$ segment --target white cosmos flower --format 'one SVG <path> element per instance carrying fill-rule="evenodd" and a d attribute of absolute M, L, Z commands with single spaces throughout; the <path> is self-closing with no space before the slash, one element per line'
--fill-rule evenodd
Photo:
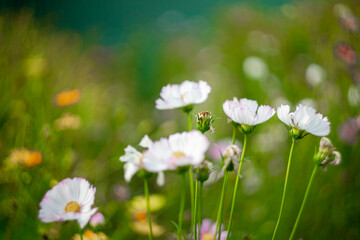
<path fill-rule="evenodd" d="M 68 220 L 77 220 L 81 228 L 84 228 L 89 221 L 90 217 L 97 211 L 97 208 L 90 209 L 93 204 L 95 196 L 96 188 L 90 185 L 88 181 L 82 178 L 74 178 L 72 179 L 68 178 L 63 180 L 47 192 L 40 203 L 39 217 L 41 221 L 46 222 L 53 222 L 57 221 L 60 222 Z"/>
<path fill-rule="evenodd" d="M 226 100 L 223 104 L 223 109 L 226 115 L 235 123 L 240 124 L 241 130 L 245 133 L 250 133 L 256 125 L 264 122 L 268 120 L 275 114 L 275 110 L 269 106 L 265 105 L 258 106 L 257 101 L 247 99 L 243 98 L 239 100 L 234 96 L 233 100 Z"/>
<path fill-rule="evenodd" d="M 323 115 L 315 112 L 317 111 L 313 108 L 308 106 L 304 106 L 300 104 L 296 108 L 295 112 L 290 113 L 290 105 L 282 105 L 278 107 L 277 112 L 278 118 L 288 126 L 290 127 L 290 134 L 293 138 L 297 139 L 301 139 L 309 133 L 318 136 L 327 136 L 330 132 L 330 124 L 327 117 L 323 117 Z"/>
<path fill-rule="evenodd" d="M 160 94 L 160 98 L 156 100 L 156 108 L 162 110 L 179 108 L 189 106 L 189 105 L 203 103 L 207 99 L 208 95 L 211 91 L 211 87 L 209 86 L 207 82 L 201 80 L 198 82 L 194 82 L 186 80 L 180 84 L 169 84 L 163 87 Z"/>
<path fill-rule="evenodd" d="M 125 155 L 121 156 L 119 160 L 122 162 L 125 162 L 124 167 L 124 177 L 127 182 L 131 182 L 130 181 L 134 174 L 141 170 L 142 169 L 144 169 L 151 172 L 158 172 L 157 183 L 160 186 L 164 185 L 164 175 L 162 171 L 160 171 L 154 170 L 153 163 L 150 161 L 144 161 L 144 158 L 143 153 L 140 152 L 130 145 L 128 145 L 125 149 Z M 148 148 L 154 143 L 152 141 L 146 134 L 142 139 L 139 144 L 141 147 Z"/>
<path fill-rule="evenodd" d="M 180 167 L 184 166 L 191 165 L 195 166 L 200 164 L 204 160 L 205 154 L 208 148 L 209 144 L 208 140 L 201 132 L 196 130 L 193 130 L 189 132 L 178 133 L 171 135 L 167 138 L 163 138 L 158 141 L 154 142 L 144 154 L 144 165 L 146 161 L 147 162 L 156 163 L 151 165 L 153 171 L 166 170 L 174 170 Z"/>

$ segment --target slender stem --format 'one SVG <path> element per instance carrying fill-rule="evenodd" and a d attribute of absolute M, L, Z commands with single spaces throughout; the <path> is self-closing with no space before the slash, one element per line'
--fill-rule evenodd
<path fill-rule="evenodd" d="M 225 194 L 227 185 L 228 177 L 228 171 L 225 170 L 223 184 L 220 200 L 219 208 L 218 211 L 217 222 L 215 236 L 216 238 L 217 234 L 218 232 L 219 234 L 218 239 L 220 239 L 221 231 L 221 227 L 223 214 L 224 202 Z"/>
<path fill-rule="evenodd" d="M 198 228 L 199 234 L 198 232 L 199 239 L 201 239 L 200 232 L 202 224 L 202 211 L 203 195 L 203 184 L 204 183 L 200 182 L 199 195 L 199 208 L 198 213 L 199 223 Z"/>
<path fill-rule="evenodd" d="M 197 221 L 197 210 L 198 198 L 199 182 L 200 181 L 194 181 L 196 182 L 195 185 L 195 199 L 194 204 L 193 221 L 193 226 L 194 230 L 193 231 L 194 235 L 194 239 L 197 240 L 197 226 L 196 228 L 197 224 L 196 225 Z"/>
<path fill-rule="evenodd" d="M 194 211 L 193 213 L 194 207 L 194 178 L 191 166 L 189 168 L 189 177 L 190 193 L 191 211 L 191 218 L 193 221 Z M 192 123 L 191 112 L 187 112 L 188 130 L 189 131 L 191 131 L 192 127 Z M 193 237 L 193 225 L 196 223 L 192 222 L 191 223 L 191 240 Z"/>
<path fill-rule="evenodd" d="M 176 239 L 180 240 L 182 236 L 182 224 L 184 212 L 185 202 L 186 188 L 185 173 L 182 173 L 181 176 L 181 190 L 180 207 L 179 211 L 178 228 L 178 238 Z"/>
<path fill-rule="evenodd" d="M 147 218 L 148 218 L 149 230 L 150 234 L 149 235 L 149 239 L 152 240 L 153 238 L 152 226 L 151 215 L 150 209 L 149 194 L 148 179 L 146 178 L 144 178 L 144 187 L 146 202 Z"/>
<path fill-rule="evenodd" d="M 282 198 L 282 200 L 281 204 L 278 218 L 275 229 L 273 234 L 272 239 L 273 240 L 275 239 L 276 234 L 280 221 L 283 209 L 287 186 L 289 171 L 291 163 L 292 155 L 295 142 L 294 138 L 293 140 L 292 138 L 292 143 L 290 152 L 288 162 L 286 174 L 284 186 Z"/>
<path fill-rule="evenodd" d="M 315 165 L 309 182 L 303 199 L 302 204 L 300 209 L 294 226 L 290 237 L 289 240 L 291 240 L 293 238 L 296 231 L 299 220 L 302 214 L 303 209 L 308 197 L 309 191 L 311 186 L 317 170 L 318 166 L 316 165 Z"/>
<path fill-rule="evenodd" d="M 80 233 L 80 239 L 83 240 L 83 229 L 80 228 L 79 235 Z"/>
<path fill-rule="evenodd" d="M 228 226 L 228 230 L 226 240 L 228 240 L 230 236 L 231 230 L 232 220 L 234 211 L 236 196 L 238 184 L 240 177 L 241 169 L 243 161 L 243 159 L 245 155 L 246 146 L 247 142 L 247 134 L 244 134 L 244 141 L 242 153 L 240 161 L 240 163 L 238 171 L 236 178 L 233 194 L 231 209 L 230 214 L 229 222 Z"/>
<path fill-rule="evenodd" d="M 191 112 L 187 112 L 187 116 L 188 126 L 188 131 L 191 131 L 192 129 L 192 121 Z"/>
<path fill-rule="evenodd" d="M 235 144 L 236 134 L 236 128 L 234 125 L 233 129 L 232 142 L 232 144 Z"/>

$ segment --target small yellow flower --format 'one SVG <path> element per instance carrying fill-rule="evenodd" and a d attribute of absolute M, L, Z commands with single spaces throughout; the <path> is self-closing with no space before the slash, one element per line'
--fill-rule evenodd
<path fill-rule="evenodd" d="M 79 89 L 74 89 L 74 90 L 59 92 L 55 97 L 55 104 L 60 107 L 63 107 L 75 104 L 79 101 L 81 97 L 81 93 Z"/>
<path fill-rule="evenodd" d="M 142 212 L 140 211 L 146 212 L 146 200 L 144 196 L 137 196 L 135 197 L 127 203 L 128 207 L 127 209 L 132 213 L 137 212 Z M 162 208 L 163 208 L 166 202 L 166 198 L 162 195 L 158 194 L 153 194 L 149 196 L 150 210 L 152 212 L 157 211 Z"/>
<path fill-rule="evenodd" d="M 130 226 L 133 231 L 139 234 L 144 235 L 149 235 L 149 226 L 148 221 L 144 220 L 146 221 L 133 221 Z M 152 223 L 152 229 L 153 235 L 154 237 L 158 237 L 165 233 L 165 229 L 164 227 L 153 222 Z"/>
<path fill-rule="evenodd" d="M 109 238 L 102 232 L 100 232 L 96 233 L 91 230 L 86 230 L 83 234 L 83 240 L 108 240 Z M 73 238 L 73 240 L 80 240 L 81 238 L 79 234 L 76 234 Z"/>
<path fill-rule="evenodd" d="M 14 150 L 10 153 L 9 158 L 10 162 L 14 165 L 20 165 L 28 167 L 33 167 L 37 165 L 41 164 L 42 160 L 42 154 L 38 151 L 30 151 L 26 149 L 18 149 Z"/>
<path fill-rule="evenodd" d="M 62 130 L 73 129 L 77 129 L 80 127 L 81 121 L 80 117 L 72 114 L 70 113 L 64 113 L 63 116 L 55 120 L 54 123 L 56 130 L 60 131 Z"/>

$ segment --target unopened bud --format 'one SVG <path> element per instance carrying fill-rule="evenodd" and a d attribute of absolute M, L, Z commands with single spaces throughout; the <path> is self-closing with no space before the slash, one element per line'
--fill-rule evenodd
<path fill-rule="evenodd" d="M 104 214 L 98 213 L 94 214 L 90 219 L 90 225 L 93 227 L 97 227 L 95 226 L 101 225 L 105 223 L 105 219 L 103 215 Z"/>
<path fill-rule="evenodd" d="M 240 156 L 241 151 L 238 146 L 234 145 L 230 145 L 225 149 L 223 157 L 224 159 L 224 166 L 227 171 L 231 171 L 237 166 L 239 162 Z"/>
<path fill-rule="evenodd" d="M 336 166 L 340 164 L 341 160 L 341 155 L 338 151 L 334 151 L 335 149 L 330 140 L 329 138 L 323 137 L 320 142 L 320 146 L 318 151 L 314 156 L 314 161 L 316 165 L 320 165 L 324 167 L 328 164 L 331 164 Z"/>
<path fill-rule="evenodd" d="M 213 119 L 210 112 L 206 111 L 203 111 L 197 114 L 197 130 L 201 131 L 203 133 L 208 132 L 206 131 L 211 130 L 212 135 L 215 132 L 212 126 Z"/>
<path fill-rule="evenodd" d="M 208 180 L 210 172 L 213 167 L 212 163 L 208 161 L 204 161 L 199 165 L 197 175 L 196 173 L 196 178 L 202 183 Z"/>
<path fill-rule="evenodd" d="M 332 154 L 334 159 L 330 162 L 329 163 L 329 164 L 337 166 L 340 165 L 341 161 L 341 156 L 340 152 L 336 151 L 332 151 L 334 152 Z"/>

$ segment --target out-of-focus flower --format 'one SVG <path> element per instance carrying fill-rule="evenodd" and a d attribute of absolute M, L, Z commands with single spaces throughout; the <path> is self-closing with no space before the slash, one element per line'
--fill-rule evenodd
<path fill-rule="evenodd" d="M 326 167 L 327 164 L 335 165 L 336 166 L 340 164 L 341 160 L 341 154 L 337 151 L 335 151 L 335 149 L 330 140 L 329 138 L 323 137 L 320 141 L 320 145 L 318 151 L 314 155 L 313 159 L 316 165 Z"/>
<path fill-rule="evenodd" d="M 148 221 L 144 220 L 146 221 L 132 221 L 130 225 L 131 229 L 135 232 L 139 234 L 144 235 L 146 236 L 150 234 L 149 225 Z M 154 237 L 159 237 L 165 233 L 165 228 L 162 226 L 153 222 L 151 223 L 152 227 L 152 233 Z"/>
<path fill-rule="evenodd" d="M 135 173 L 139 172 L 140 170 L 144 169 L 147 171 L 153 172 L 157 172 L 158 174 L 157 182 L 160 186 L 164 185 L 164 175 L 162 171 L 166 170 L 158 167 L 157 162 L 148 161 L 144 161 L 144 155 L 135 149 L 135 148 L 130 145 L 128 145 L 125 149 L 125 155 L 121 156 L 120 159 L 121 162 L 125 162 L 124 166 L 124 170 L 125 172 L 124 177 L 127 182 L 129 182 Z M 141 147 L 148 148 L 153 144 L 152 140 L 146 135 L 145 135 L 139 144 Z"/>
<path fill-rule="evenodd" d="M 224 154 L 225 149 L 231 144 L 231 139 L 227 140 L 223 140 L 215 142 L 210 144 L 210 147 L 208 151 L 208 156 L 213 160 L 217 162 L 221 162 L 222 158 L 222 157 Z"/>
<path fill-rule="evenodd" d="M 146 201 L 145 197 L 141 195 L 142 196 L 137 196 L 133 198 L 126 204 L 127 208 L 127 209 L 130 213 L 134 214 L 134 218 L 138 220 L 136 216 L 135 217 L 136 213 L 141 213 L 143 212 L 146 216 Z M 166 198 L 162 195 L 158 194 L 151 194 L 149 197 L 150 207 L 150 211 L 153 212 L 157 211 L 164 207 L 166 202 Z"/>
<path fill-rule="evenodd" d="M 358 18 L 357 18 L 353 16 L 345 16 L 347 17 L 342 17 L 339 19 L 340 25 L 344 30 L 353 33 L 358 33 L 360 28 L 359 22 Z"/>
<path fill-rule="evenodd" d="M 91 216 L 97 211 L 97 208 L 90 209 L 94 202 L 96 189 L 88 181 L 82 178 L 74 178 L 72 179 L 68 178 L 63 180 L 46 193 L 40 204 L 39 217 L 41 221 L 46 222 L 60 222 L 70 220 L 77 220 L 81 228 L 84 228 L 89 221 Z"/>
<path fill-rule="evenodd" d="M 360 116 L 357 116 L 347 121 L 340 126 L 338 132 L 339 137 L 345 142 L 351 145 L 355 145 L 357 142 L 360 132 Z"/>
<path fill-rule="evenodd" d="M 38 165 L 42 163 L 42 156 L 41 152 L 37 151 L 30 151 L 26 149 L 21 149 L 16 149 L 11 152 L 8 158 L 13 165 L 19 165 L 27 167 L 33 167 Z"/>
<path fill-rule="evenodd" d="M 334 5 L 333 10 L 335 16 L 338 17 L 348 17 L 353 15 L 353 14 L 350 8 L 343 4 L 339 3 L 338 3 Z"/>
<path fill-rule="evenodd" d="M 156 100 L 156 108 L 162 110 L 180 108 L 184 107 L 188 111 L 189 108 L 191 112 L 192 104 L 197 104 L 205 102 L 208 96 L 211 91 L 211 87 L 209 86 L 207 82 L 201 80 L 198 82 L 194 82 L 186 80 L 179 85 L 177 84 L 169 84 L 163 87 L 160 94 L 160 98 Z"/>
<path fill-rule="evenodd" d="M 245 59 L 243 65 L 243 69 L 244 73 L 248 78 L 260 81 L 262 81 L 266 79 L 269 73 L 268 67 L 265 61 L 262 58 L 252 56 Z"/>
<path fill-rule="evenodd" d="M 338 42 L 334 47 L 334 55 L 341 61 L 345 64 L 349 66 L 353 66 L 357 65 L 358 61 L 358 57 L 356 52 L 352 46 L 348 43 L 342 42 Z"/>
<path fill-rule="evenodd" d="M 59 92 L 61 93 L 56 94 L 55 99 L 55 104 L 60 107 L 63 107 L 72 105 L 78 103 L 81 97 L 81 93 L 79 89 L 74 89 L 74 90 Z"/>
<path fill-rule="evenodd" d="M 203 240 L 208 240 L 219 239 L 215 236 L 216 232 L 216 222 L 212 223 L 211 219 L 203 219 L 202 222 L 202 224 L 200 228 L 200 236 L 198 236 L 198 239 Z M 225 240 L 227 236 L 227 231 L 223 231 L 224 227 L 223 224 L 221 227 L 220 240 Z M 217 235 L 219 234 L 218 232 Z M 198 229 L 198 226 L 197 227 Z M 197 232 L 198 234 L 198 231 Z"/>
<path fill-rule="evenodd" d="M 223 109 L 226 115 L 234 122 L 239 125 L 241 131 L 246 134 L 251 133 L 255 127 L 255 126 L 268 120 L 275 114 L 275 110 L 269 106 L 265 105 L 258 106 L 257 101 L 251 100 L 245 98 L 238 100 L 235 96 L 232 100 L 226 100 L 223 105 Z"/>
<path fill-rule="evenodd" d="M 304 137 L 309 133 L 318 136 L 327 136 L 330 132 L 330 123 L 326 117 L 319 113 L 316 113 L 316 111 L 313 107 L 304 106 L 300 104 L 296 108 L 295 112 L 290 113 L 290 105 L 281 105 L 277 110 L 277 114 L 279 119 L 289 128 L 289 132 L 291 136 L 295 139 L 300 139 Z"/>
<path fill-rule="evenodd" d="M 208 139 L 200 132 L 196 130 L 189 131 L 191 132 L 176 133 L 171 135 L 167 138 L 163 138 L 153 143 L 149 148 L 144 154 L 143 163 L 148 165 L 148 171 L 155 171 L 174 170 L 180 167 L 191 165 L 196 166 L 200 164 L 204 160 L 205 154 L 208 148 L 209 144 Z"/>
<path fill-rule="evenodd" d="M 56 119 L 54 122 L 55 127 L 57 131 L 72 129 L 74 130 L 79 128 L 81 124 L 81 120 L 79 116 L 74 115 L 70 113 L 64 113 L 61 118 Z"/>
<path fill-rule="evenodd" d="M 25 65 L 25 72 L 27 77 L 32 78 L 38 78 L 42 76 L 45 70 L 46 66 L 46 59 L 40 56 L 33 56 L 26 60 Z"/>
<path fill-rule="evenodd" d="M 102 232 L 98 232 L 96 233 L 91 230 L 86 230 L 85 232 L 84 230 L 83 238 L 81 239 L 86 240 L 108 240 L 109 238 Z M 76 234 L 73 238 L 73 240 L 80 240 L 81 238 L 79 234 Z"/>
<path fill-rule="evenodd" d="M 360 86 L 356 86 L 352 85 L 354 86 L 350 86 L 348 91 L 347 98 L 348 101 L 351 106 L 356 107 L 360 105 Z"/>
<path fill-rule="evenodd" d="M 212 135 L 214 132 L 215 134 L 215 130 L 212 126 L 213 120 L 214 122 L 212 115 L 211 117 L 211 113 L 207 111 L 203 111 L 197 114 L 197 130 L 201 131 L 203 133 L 208 132 L 206 131 L 211 130 Z"/>
<path fill-rule="evenodd" d="M 323 82 L 325 82 L 324 81 L 326 77 L 326 72 L 320 65 L 314 64 L 310 64 L 307 68 L 305 73 L 307 82 L 312 86 L 314 87 L 317 86 Z"/>
<path fill-rule="evenodd" d="M 103 215 L 104 214 L 102 214 L 98 212 L 99 213 L 94 214 L 90 219 L 90 225 L 93 227 L 95 227 L 99 225 L 103 225 L 105 223 L 105 219 Z"/>
<path fill-rule="evenodd" d="M 112 187 L 113 197 L 118 201 L 123 202 L 128 200 L 130 196 L 130 191 L 128 187 L 128 186 L 120 184 L 116 184 Z"/>
<path fill-rule="evenodd" d="M 351 76 L 353 81 L 356 85 L 360 85 L 360 71 L 357 69 L 353 69 L 351 72 Z"/>
<path fill-rule="evenodd" d="M 144 196 L 136 196 L 126 204 L 127 208 L 126 208 L 128 213 L 131 217 L 131 222 L 130 226 L 134 232 L 144 235 L 149 235 L 149 227 L 147 219 L 146 204 L 146 200 Z M 162 195 L 158 194 L 153 194 L 149 196 L 150 212 L 154 212 L 159 210 L 164 207 L 166 202 L 166 198 Z M 165 228 L 153 222 L 152 223 L 153 236 L 161 236 L 165 232 Z"/>
<path fill-rule="evenodd" d="M 307 106 L 314 108 L 316 108 L 316 101 L 314 99 L 310 98 L 303 98 L 305 99 L 301 99 L 298 103 L 298 105 L 302 105 Z"/>

